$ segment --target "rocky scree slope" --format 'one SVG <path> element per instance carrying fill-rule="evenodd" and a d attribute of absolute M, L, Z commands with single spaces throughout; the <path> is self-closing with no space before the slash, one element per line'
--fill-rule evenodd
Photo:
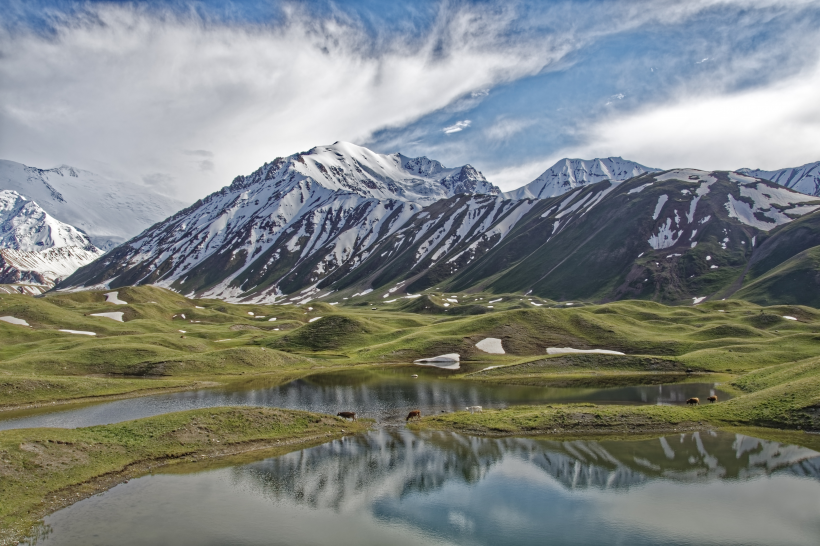
<path fill-rule="evenodd" d="M 341 269 L 354 269 L 367 259 L 378 244 L 403 227 L 426 206 L 461 194 L 497 195 L 500 191 L 469 165 L 449 170 L 438 162 L 425 158 L 409 158 L 400 154 L 382 155 L 349 143 L 339 142 L 269 162 L 250 175 L 237 177 L 232 184 L 154 226 L 89 266 L 80 269 L 60 286 L 65 288 L 154 284 L 192 295 L 240 301 L 271 302 L 283 295 L 301 291 L 306 298 L 318 291 L 322 280 Z"/>

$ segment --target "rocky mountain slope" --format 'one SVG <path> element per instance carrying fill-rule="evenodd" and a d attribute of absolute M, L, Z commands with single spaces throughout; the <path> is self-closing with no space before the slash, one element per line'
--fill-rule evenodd
<path fill-rule="evenodd" d="M 744 174 L 683 169 L 661 172 L 615 158 L 574 165 L 571 161 L 513 195 L 502 194 L 470 166 L 450 170 L 429 159 L 379 154 L 342 142 L 276 160 L 157 225 L 66 279 L 61 288 L 158 284 L 189 295 L 253 302 L 302 302 L 325 297 L 332 299 L 367 294 L 385 298 L 435 287 L 451 291 L 525 292 L 556 300 L 642 298 L 670 301 L 698 301 L 731 289 L 765 236 L 820 207 L 820 200 Z M 550 198 L 533 199 L 526 194 L 556 194 Z"/>
<path fill-rule="evenodd" d="M 60 221 L 82 230 L 96 247 L 107 250 L 133 237 L 151 225 L 168 217 L 184 207 L 185 203 L 157 194 L 148 188 L 110 179 L 90 172 L 67 166 L 44 170 L 5 160 L 0 160 L 0 190 L 12 190 L 36 203 L 50 215 Z"/>
<path fill-rule="evenodd" d="M 802 193 L 816 196 L 820 196 L 820 161 L 793 168 L 788 168 L 772 171 L 767 171 L 759 169 L 750 169 L 746 168 L 736 171 L 739 173 L 769 180 L 786 187 Z"/>
<path fill-rule="evenodd" d="M 558 196 L 578 187 L 607 180 L 622 181 L 649 172 L 656 172 L 660 170 L 641 165 L 635 162 L 616 157 L 608 157 L 589 160 L 571 159 L 566 158 L 559 161 L 530 183 L 518 189 L 502 194 L 509 199 L 524 199 L 528 198 L 543 199 Z"/>
<path fill-rule="evenodd" d="M 72 287 L 103 284 L 113 286 L 153 283 L 193 295 L 268 302 L 295 291 L 314 294 L 323 278 L 356 268 L 388 237 L 398 231 L 424 208 L 465 193 L 486 195 L 489 203 L 500 191 L 469 165 L 450 170 L 427 158 L 408 158 L 399 154 L 382 155 L 348 143 L 340 142 L 269 162 L 250 175 L 237 177 L 233 183 L 155 226 L 108 254 L 104 259 L 79 271 L 63 284 Z M 495 215 L 507 214 L 512 205 L 504 205 Z"/>

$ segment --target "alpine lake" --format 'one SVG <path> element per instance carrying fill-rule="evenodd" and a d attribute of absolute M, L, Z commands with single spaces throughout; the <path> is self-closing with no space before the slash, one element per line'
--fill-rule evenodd
<path fill-rule="evenodd" d="M 331 413 L 348 410 L 375 421 L 371 430 L 273 457 L 261 452 L 162 467 L 48 515 L 27 541 L 29 545 L 189 544 L 193 545 L 426 544 L 627 544 L 816 545 L 820 539 L 820 453 L 804 447 L 718 429 L 625 439 L 605 437 L 560 439 L 471 436 L 451 432 L 407 429 L 403 423 L 409 409 L 420 409 L 423 415 L 464 410 L 468 406 L 502 408 L 516 405 L 579 402 L 630 404 L 683 404 L 689 397 L 728 396 L 717 384 L 689 382 L 675 384 L 600 388 L 551 388 L 494 384 L 450 379 L 448 371 L 414 366 L 389 367 L 318 374 L 277 386 L 254 380 L 227 386 L 99 403 L 3 413 L 0 428 L 77 427 L 111 423 L 190 409 L 236 405 L 266 406 Z"/>

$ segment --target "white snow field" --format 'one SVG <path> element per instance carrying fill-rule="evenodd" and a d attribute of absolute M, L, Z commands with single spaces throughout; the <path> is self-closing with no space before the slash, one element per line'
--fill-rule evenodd
<path fill-rule="evenodd" d="M 460 369 L 460 355 L 455 353 L 442 355 L 415 360 L 413 364 L 438 367 L 442 369 L 455 370 Z"/>
<path fill-rule="evenodd" d="M 597 354 L 620 355 L 624 355 L 625 353 L 616 351 L 599 349 L 595 349 L 583 350 L 565 347 L 563 348 L 557 348 L 551 347 L 546 350 L 547 354 L 553 355 L 562 354 Z"/>
<path fill-rule="evenodd" d="M 73 334 L 82 335 L 95 336 L 98 335 L 94 332 L 85 331 L 81 331 L 66 329 L 61 329 L 58 331 Z"/>
<path fill-rule="evenodd" d="M 485 338 L 474 345 L 480 350 L 490 354 L 505 354 L 505 350 L 503 348 L 501 339 L 495 338 Z"/>
<path fill-rule="evenodd" d="M 124 312 L 105 312 L 103 313 L 97 313 L 89 315 L 91 316 L 108 318 L 120 322 L 124 322 L 123 318 Z"/>
<path fill-rule="evenodd" d="M 12 316 L 4 316 L 0 317 L 0 321 L 3 321 L 12 324 L 26 326 L 30 326 L 26 320 L 17 318 Z"/>
<path fill-rule="evenodd" d="M 118 305 L 124 305 L 128 302 L 118 299 L 118 291 L 114 291 L 105 294 L 106 302 Z M 186 318 L 183 314 L 181 318 Z"/>

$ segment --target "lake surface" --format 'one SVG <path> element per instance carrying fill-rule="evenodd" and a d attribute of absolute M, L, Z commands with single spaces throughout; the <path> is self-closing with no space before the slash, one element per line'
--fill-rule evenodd
<path fill-rule="evenodd" d="M 86 499 L 47 517 L 37 544 L 50 546 L 93 545 L 365 545 L 456 544 L 475 545 L 612 544 L 645 545 L 815 545 L 820 537 L 820 454 L 809 449 L 723 432 L 697 432 L 636 441 L 551 441 L 535 439 L 488 439 L 441 432 L 415 433 L 399 427 L 383 428 L 277 457 L 224 467 L 208 467 L 206 463 L 189 463 L 122 484 L 102 494 Z"/>
<path fill-rule="evenodd" d="M 71 428 L 113 423 L 179 411 L 219 406 L 267 406 L 335 414 L 340 411 L 355 411 L 361 417 L 369 417 L 381 422 L 402 422 L 410 409 L 420 409 L 423 415 L 443 412 L 462 411 L 467 406 L 481 405 L 485 408 L 502 408 L 512 405 L 580 402 L 634 404 L 683 404 L 689 397 L 698 397 L 702 400 L 715 393 L 723 401 L 732 397 L 711 383 L 695 383 L 607 388 L 551 388 L 528 386 L 500 385 L 447 378 L 448 373 L 433 369 L 403 366 L 376 370 L 356 370 L 319 374 L 274 387 L 262 380 L 255 380 L 223 387 L 164 394 L 77 406 L 59 406 L 14 412 L 0 412 L 0 430 L 16 428 L 51 427 Z M 421 377 L 411 378 L 414 373 Z"/>

